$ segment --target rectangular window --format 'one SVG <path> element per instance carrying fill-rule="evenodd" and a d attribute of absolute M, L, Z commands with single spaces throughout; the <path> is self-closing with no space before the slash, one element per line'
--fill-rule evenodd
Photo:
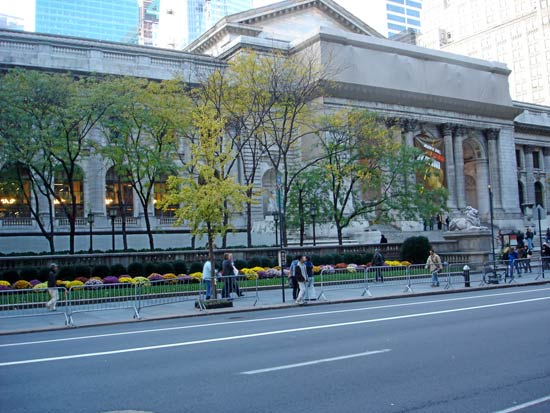
<path fill-rule="evenodd" d="M 405 0 L 387 0 L 390 2 L 402 4 L 406 3 L 405 2 Z"/>
<path fill-rule="evenodd" d="M 420 13 L 418 11 L 411 9 L 407 9 L 406 11 L 406 15 L 415 17 L 420 18 Z"/>
<path fill-rule="evenodd" d="M 406 21 L 406 19 L 404 17 L 391 14 L 388 13 L 387 16 L 388 21 L 393 21 L 401 23 L 405 23 Z"/>
<path fill-rule="evenodd" d="M 388 23 L 388 29 L 393 30 L 400 32 L 405 30 L 406 28 L 404 26 L 391 23 Z"/>
<path fill-rule="evenodd" d="M 518 169 L 520 169 L 522 168 L 521 161 L 521 153 L 519 149 L 517 149 L 516 152 L 516 164 Z"/>
<path fill-rule="evenodd" d="M 406 0 L 406 5 L 420 9 L 422 8 L 422 4 L 418 2 L 410 0 Z"/>
<path fill-rule="evenodd" d="M 405 12 L 405 11 L 404 7 L 401 7 L 390 4 L 387 4 L 387 10 L 390 11 L 398 13 L 400 13 L 404 14 Z"/>
<path fill-rule="evenodd" d="M 533 160 L 533 165 L 534 169 L 540 169 L 540 155 L 539 151 L 534 151 L 532 152 Z"/>
<path fill-rule="evenodd" d="M 414 26 L 416 26 L 420 27 L 420 21 L 413 19 L 409 19 L 411 18 L 407 19 L 407 24 Z"/>

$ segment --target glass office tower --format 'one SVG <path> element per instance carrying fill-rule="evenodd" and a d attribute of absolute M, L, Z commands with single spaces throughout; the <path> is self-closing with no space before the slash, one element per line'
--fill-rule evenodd
<path fill-rule="evenodd" d="M 409 29 L 419 32 L 421 28 L 421 20 L 422 0 L 386 0 L 387 34 L 390 38 Z"/>
<path fill-rule="evenodd" d="M 36 32 L 80 37 L 99 40 L 129 43 L 138 43 L 139 35 L 139 7 L 138 0 L 36 0 Z"/>

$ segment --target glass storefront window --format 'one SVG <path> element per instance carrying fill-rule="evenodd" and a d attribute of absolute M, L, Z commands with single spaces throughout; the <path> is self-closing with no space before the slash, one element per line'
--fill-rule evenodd
<path fill-rule="evenodd" d="M 66 218 L 72 207 L 72 201 L 70 188 L 70 184 L 63 169 L 57 169 L 55 173 L 54 192 L 56 196 L 54 200 L 55 210 L 55 216 L 58 218 Z M 76 202 L 76 217 L 84 217 L 83 188 L 83 173 L 81 169 L 77 168 L 74 173 L 72 185 L 73 185 L 74 195 Z"/>
<path fill-rule="evenodd" d="M 108 171 L 106 175 L 105 186 L 106 184 L 105 204 L 107 209 L 115 207 L 117 211 L 117 216 L 122 216 L 122 212 L 124 212 L 124 216 L 129 217 L 133 216 L 134 211 L 133 204 L 133 189 L 127 177 L 118 176 L 113 166 Z"/>
<path fill-rule="evenodd" d="M 0 218 L 27 218 L 31 216 L 28 201 L 30 198 L 30 182 L 28 169 L 21 166 L 4 167 L 0 174 Z"/>

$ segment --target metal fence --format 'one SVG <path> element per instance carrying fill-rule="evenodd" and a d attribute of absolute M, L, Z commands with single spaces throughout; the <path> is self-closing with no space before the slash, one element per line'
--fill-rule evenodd
<path fill-rule="evenodd" d="M 238 300 L 244 300 L 249 299 L 254 300 L 253 307 L 259 302 L 259 280 L 257 276 L 250 280 L 246 275 L 240 274 L 239 275 L 225 276 L 220 276 L 216 277 L 216 289 L 219 297 L 213 297 L 216 298 Z M 206 289 L 203 281 L 201 279 L 200 292 L 199 309 L 204 310 L 206 306 L 204 305 Z"/>
<path fill-rule="evenodd" d="M 320 291 L 317 299 L 327 299 L 325 293 L 326 292 L 331 290 L 352 289 L 358 289 L 362 290 L 361 296 L 367 295 L 371 295 L 368 288 L 367 275 L 366 270 L 362 269 L 344 268 L 346 269 L 323 269 L 319 276 L 319 283 Z"/>
<path fill-rule="evenodd" d="M 132 309 L 134 313 L 133 317 L 139 319 L 139 314 L 137 300 L 137 292 L 138 284 L 126 283 L 119 283 L 115 284 L 106 284 L 85 286 L 74 286 L 69 289 L 67 297 L 67 314 L 69 325 L 74 325 L 73 315 L 77 313 L 85 312 L 121 309 Z"/>
<path fill-rule="evenodd" d="M 57 299 L 56 305 L 50 309 L 46 305 L 52 298 L 47 288 L 41 289 L 24 289 L 6 290 L 0 291 L 0 318 L 61 315 L 65 316 L 65 324 L 67 325 L 69 321 L 67 315 L 67 290 L 62 287 L 54 288 Z"/>
<path fill-rule="evenodd" d="M 192 300 L 196 300 L 203 292 L 202 287 L 202 283 L 192 282 L 181 282 L 175 278 L 174 280 L 161 280 L 141 283 L 136 285 L 136 293 L 137 309 L 138 315 L 143 308 L 181 302 Z"/>

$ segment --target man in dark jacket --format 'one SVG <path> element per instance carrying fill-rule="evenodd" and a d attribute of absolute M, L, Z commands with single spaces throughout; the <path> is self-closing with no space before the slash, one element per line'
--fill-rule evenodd
<path fill-rule="evenodd" d="M 48 278 L 48 292 L 52 298 L 46 303 L 46 308 L 51 311 L 56 311 L 56 304 L 58 299 L 57 282 L 57 268 L 58 270 L 57 264 L 51 262 L 50 266 L 50 270 Z"/>
<path fill-rule="evenodd" d="M 384 264 L 385 259 L 384 258 L 383 254 L 381 253 L 380 249 L 376 248 L 373 256 L 372 263 L 375 268 L 376 278 L 377 283 L 378 281 L 383 282 L 383 277 L 381 268 Z"/>

